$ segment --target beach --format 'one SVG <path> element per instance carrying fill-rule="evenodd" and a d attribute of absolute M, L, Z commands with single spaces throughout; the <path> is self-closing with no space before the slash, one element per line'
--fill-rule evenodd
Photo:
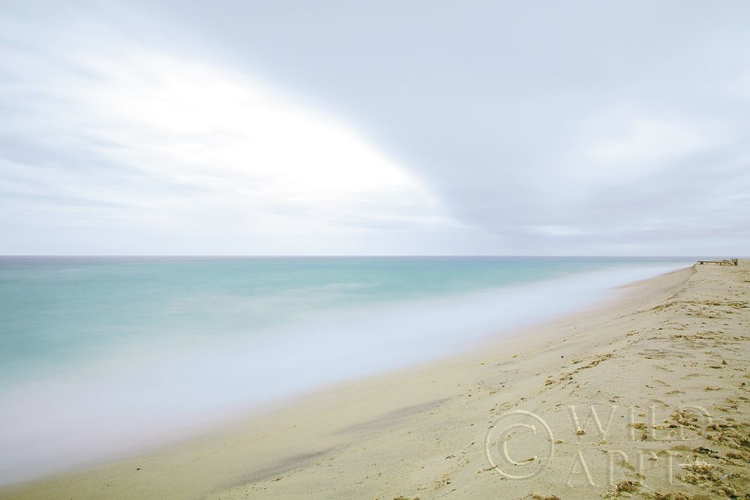
<path fill-rule="evenodd" d="M 3 490 L 1 498 L 343 498 L 520 498 L 563 499 L 637 497 L 665 499 L 742 498 L 749 494 L 750 433 L 749 406 L 750 360 L 750 262 L 743 260 L 736 266 L 700 265 L 629 285 L 621 298 L 586 311 L 515 331 L 513 336 L 484 340 L 478 350 L 330 387 L 281 404 L 249 420 L 237 419 L 217 431 L 134 458 L 69 472 Z"/>
<path fill-rule="evenodd" d="M 0 499 L 351 500 L 582 500 L 606 498 L 665 500 L 750 499 L 750 143 L 750 2 L 463 2 L 145 1 L 3 1 L 0 16 Z"/>

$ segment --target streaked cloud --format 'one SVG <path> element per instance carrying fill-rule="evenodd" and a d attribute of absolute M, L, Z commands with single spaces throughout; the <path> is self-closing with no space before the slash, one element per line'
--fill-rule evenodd
<path fill-rule="evenodd" d="M 16 211 L 20 217 L 48 217 L 67 227 L 129 226 L 142 224 L 166 232 L 187 230 L 206 235 L 226 233 L 278 239 L 282 250 L 293 253 L 297 235 L 306 233 L 313 227 L 324 234 L 340 232 L 339 238 L 347 237 L 347 229 L 367 230 L 379 226 L 437 226 L 457 224 L 442 213 L 437 200 L 417 177 L 375 147 L 340 119 L 306 105 L 265 85 L 250 75 L 206 61 L 158 51 L 110 32 L 104 39 L 95 34 L 106 30 L 100 25 L 80 25 L 68 36 L 62 36 L 54 59 L 23 46 L 34 26 L 3 47 L 2 58 L 13 63 L 15 71 L 2 87 L 4 102 L 14 104 L 0 125 L 5 140 L 29 141 L 31 147 L 47 152 L 39 158 L 20 150 L 19 159 L 0 158 L 0 181 L 6 213 Z M 275 247 L 256 244 L 255 248 L 240 247 L 244 252 Z"/>
<path fill-rule="evenodd" d="M 579 2 L 537 10 L 522 5 L 493 3 L 432 5 L 384 3 L 332 4 L 229 2 L 219 7 L 201 2 L 111 4 L 82 2 L 10 6 L 0 16 L 0 203 L 4 253 L 174 253 L 662 254 L 739 253 L 750 244 L 750 182 L 748 56 L 741 50 L 750 40 L 743 18 L 745 3 L 707 5 Z"/>

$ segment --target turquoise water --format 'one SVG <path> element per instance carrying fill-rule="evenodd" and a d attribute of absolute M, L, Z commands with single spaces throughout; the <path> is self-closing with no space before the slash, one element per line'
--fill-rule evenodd
<path fill-rule="evenodd" d="M 522 283 L 552 279 L 579 272 L 633 264 L 633 260 L 605 259 L 441 258 L 177 258 L 3 258 L 0 263 L 0 387 L 57 372 L 116 353 L 121 348 L 142 344 L 208 341 L 262 335 L 277 326 L 350 309 L 470 293 Z M 664 260 L 648 259 L 637 263 L 660 263 Z"/>
<path fill-rule="evenodd" d="M 540 258 L 5 258 L 0 260 L 0 451 L 0 467 L 0 483 L 9 483 L 137 448 L 139 444 L 180 437 L 187 429 L 330 383 L 371 374 L 467 349 L 481 339 L 610 297 L 613 287 L 691 264 L 687 259 Z M 51 444 L 41 451 L 42 442 Z"/>

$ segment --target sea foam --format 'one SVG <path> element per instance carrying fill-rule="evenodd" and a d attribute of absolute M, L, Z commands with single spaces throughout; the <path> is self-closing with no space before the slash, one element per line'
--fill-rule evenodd
<path fill-rule="evenodd" d="M 670 262 L 611 266 L 591 271 L 571 273 L 553 280 L 508 285 L 454 294 L 422 295 L 412 300 L 376 301 L 369 305 L 361 304 L 267 327 L 261 334 L 192 338 L 179 343 L 139 342 L 71 370 L 65 376 L 19 381 L 3 392 L 0 423 L 0 483 L 17 482 L 93 462 L 140 452 L 190 435 L 231 418 L 261 410 L 271 404 L 330 384 L 375 374 L 465 351 L 487 338 L 513 335 L 515 329 L 599 303 L 623 293 L 619 286 L 684 267 L 685 263 Z M 357 284 L 345 283 L 333 290 L 340 294 Z"/>

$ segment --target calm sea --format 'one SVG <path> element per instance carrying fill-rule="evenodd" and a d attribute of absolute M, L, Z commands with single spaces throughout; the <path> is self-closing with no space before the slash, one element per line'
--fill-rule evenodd
<path fill-rule="evenodd" d="M 549 258 L 121 258 L 22 258 L 0 257 L 0 484 L 16 482 L 98 460 L 139 451 L 186 435 L 195 429 L 334 382 L 360 377 L 466 350 L 490 335 L 509 335 L 512 328 L 537 322 L 614 296 L 615 287 L 693 264 L 691 259 Z"/>

